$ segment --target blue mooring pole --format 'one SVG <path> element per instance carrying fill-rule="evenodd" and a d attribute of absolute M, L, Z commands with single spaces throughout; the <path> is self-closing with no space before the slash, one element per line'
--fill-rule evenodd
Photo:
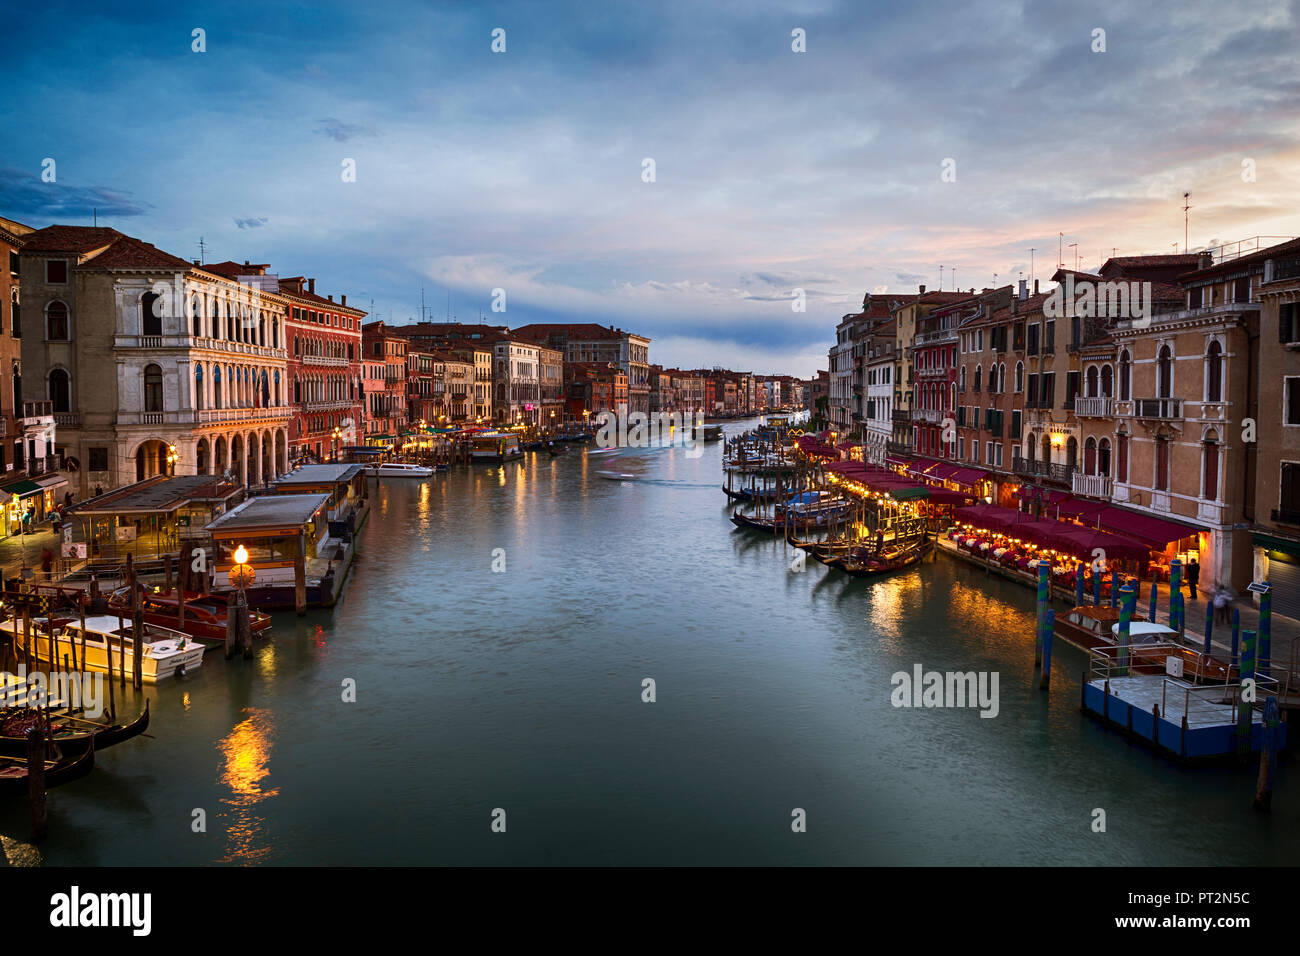
<path fill-rule="evenodd" d="M 1127 674 L 1130 652 L 1130 633 L 1132 618 L 1136 604 L 1136 591 L 1131 582 L 1127 582 L 1121 590 L 1121 595 L 1119 619 L 1119 631 L 1117 639 L 1118 652 L 1117 656 L 1118 674 Z"/>
<path fill-rule="evenodd" d="M 1118 606 L 1120 585 L 1119 580 L 1119 574 L 1117 570 L 1112 569 L 1111 574 L 1111 607 L 1114 608 Z"/>
<path fill-rule="evenodd" d="M 1158 582 L 1153 578 L 1150 588 L 1150 597 L 1148 621 L 1152 623 L 1157 623 Z"/>
<path fill-rule="evenodd" d="M 1042 662 L 1042 640 L 1044 625 L 1048 608 L 1048 602 L 1050 591 L 1050 566 L 1046 561 L 1040 560 L 1037 566 L 1038 575 L 1035 655 L 1035 666 Z"/>
<path fill-rule="evenodd" d="M 1054 637 L 1054 627 L 1055 613 L 1053 609 L 1047 609 L 1042 637 L 1043 648 L 1042 661 L 1042 669 L 1040 679 L 1040 689 L 1047 689 L 1050 682 L 1052 649 Z"/>
<path fill-rule="evenodd" d="M 1231 656 L 1231 665 L 1235 667 L 1238 663 L 1240 642 L 1240 610 L 1234 607 L 1232 610 L 1232 615 Z"/>
<path fill-rule="evenodd" d="M 1169 617 L 1168 626 L 1173 630 L 1180 630 L 1179 615 L 1179 599 L 1182 593 L 1182 564 L 1178 558 L 1173 558 L 1170 565 Z"/>
<path fill-rule="evenodd" d="M 1076 562 L 1076 606 L 1082 606 L 1084 603 L 1084 565 L 1080 562 Z"/>
<path fill-rule="evenodd" d="M 1237 704 L 1238 708 L 1236 733 L 1237 753 L 1242 756 L 1248 755 L 1250 751 L 1250 740 L 1254 701 L 1245 699 L 1245 685 L 1248 680 L 1254 685 L 1256 653 L 1256 631 L 1245 629 L 1242 633 L 1242 652 L 1239 672 L 1242 686 L 1237 695 Z"/>
<path fill-rule="evenodd" d="M 1204 633 L 1205 637 L 1204 653 L 1207 657 L 1211 656 L 1212 650 L 1212 640 L 1214 612 L 1213 602 L 1209 601 L 1206 606 L 1205 629 Z"/>

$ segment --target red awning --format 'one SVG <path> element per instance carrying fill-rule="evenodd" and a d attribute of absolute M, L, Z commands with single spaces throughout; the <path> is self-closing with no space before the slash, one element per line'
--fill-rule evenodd
<path fill-rule="evenodd" d="M 949 505 L 959 505 L 972 500 L 972 496 L 968 493 L 939 488 L 929 488 L 929 494 L 931 503 Z"/>
<path fill-rule="evenodd" d="M 944 477 L 957 483 L 968 486 L 973 486 L 975 483 L 988 477 L 988 472 L 983 470 L 972 468 L 954 468 L 948 475 Z"/>
<path fill-rule="evenodd" d="M 1072 525 L 1072 530 L 1057 535 L 1057 549 L 1065 551 L 1077 557 L 1092 560 L 1099 549 L 1108 561 L 1119 559 L 1145 560 L 1149 557 L 1150 547 L 1129 537 L 1089 529 Z"/>
<path fill-rule="evenodd" d="M 1168 544 L 1196 534 L 1203 529 L 1112 506 L 1087 519 L 1090 524 L 1097 524 L 1102 528 L 1154 546 L 1155 550 L 1163 550 Z"/>
<path fill-rule="evenodd" d="M 1053 512 L 1062 518 L 1079 518 L 1087 522 L 1092 517 L 1109 507 L 1105 502 L 1076 498 L 1067 498 L 1052 506 Z"/>
<path fill-rule="evenodd" d="M 1052 505 L 1070 498 L 1070 493 L 1056 490 L 1041 489 L 1037 486 L 1025 484 L 1020 487 L 1017 494 L 1022 500 L 1032 501 L 1036 492 L 1040 490 L 1042 491 L 1044 505 Z"/>

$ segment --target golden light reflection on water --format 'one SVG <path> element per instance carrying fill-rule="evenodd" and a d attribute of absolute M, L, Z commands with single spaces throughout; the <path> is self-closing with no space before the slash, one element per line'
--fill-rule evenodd
<path fill-rule="evenodd" d="M 43 859 L 39 849 L 30 844 L 24 843 L 5 836 L 0 835 L 0 846 L 9 865 L 15 867 L 28 867 L 41 865 Z"/>
<path fill-rule="evenodd" d="M 188 690 L 182 694 L 182 707 L 187 713 L 191 708 L 191 700 Z"/>
<path fill-rule="evenodd" d="M 279 793 L 279 788 L 263 788 L 262 782 L 270 773 L 269 766 L 274 729 L 271 710 L 259 708 L 244 708 L 246 718 L 234 727 L 228 735 L 216 744 L 225 761 L 218 781 L 230 789 L 230 795 L 221 798 L 221 802 L 233 808 L 227 817 L 228 854 L 221 862 L 255 863 L 271 852 L 271 846 L 263 842 L 264 817 L 255 811 L 257 805 Z"/>

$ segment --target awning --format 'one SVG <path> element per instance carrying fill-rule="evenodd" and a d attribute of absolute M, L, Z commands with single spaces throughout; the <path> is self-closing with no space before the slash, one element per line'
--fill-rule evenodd
<path fill-rule="evenodd" d="M 60 474 L 46 474 L 38 477 L 34 479 L 36 484 L 40 486 L 43 490 L 48 490 L 65 486 L 68 484 L 66 477 Z"/>
<path fill-rule="evenodd" d="M 971 500 L 971 495 L 967 493 L 963 492 L 937 488 L 929 489 L 929 499 L 932 504 L 949 505 L 960 505 Z"/>
<path fill-rule="evenodd" d="M 42 486 L 31 480 L 23 479 L 2 487 L 0 487 L 0 491 L 8 494 L 16 498 L 25 498 L 34 495 L 44 490 Z"/>
<path fill-rule="evenodd" d="M 346 446 L 341 451 L 346 454 L 363 455 L 379 455 L 384 453 L 384 449 L 376 446 Z"/>
<path fill-rule="evenodd" d="M 1163 550 L 1168 544 L 1198 533 L 1202 529 L 1112 506 L 1087 519 L 1091 523 L 1096 523 L 1102 528 L 1137 540 L 1145 544 L 1153 546 L 1155 550 Z"/>
<path fill-rule="evenodd" d="M 1260 532 L 1255 532 L 1252 536 L 1252 546 L 1267 550 L 1277 551 L 1295 558 L 1300 559 L 1300 541 L 1297 541 Z"/>
<path fill-rule="evenodd" d="M 1032 501 L 1036 493 L 1041 492 L 1044 505 L 1052 505 L 1070 498 L 1070 494 L 1063 491 L 1046 489 L 1028 484 L 1020 485 L 1017 495 L 1023 500 Z"/>
<path fill-rule="evenodd" d="M 1105 502 L 1074 498 L 1067 498 L 1052 506 L 1054 511 L 1061 517 L 1079 518 L 1087 523 L 1094 516 L 1109 507 Z"/>
<path fill-rule="evenodd" d="M 972 486 L 976 483 L 988 477 L 988 472 L 986 471 L 974 468 L 957 468 L 946 479 L 967 486 Z"/>
<path fill-rule="evenodd" d="M 892 498 L 896 500 L 912 500 L 929 498 L 930 494 L 930 489 L 918 486 L 912 486 L 889 489 L 887 493 Z"/>
<path fill-rule="evenodd" d="M 913 459 L 899 456 L 888 455 L 885 460 L 888 465 L 895 467 L 911 467 L 913 463 Z"/>

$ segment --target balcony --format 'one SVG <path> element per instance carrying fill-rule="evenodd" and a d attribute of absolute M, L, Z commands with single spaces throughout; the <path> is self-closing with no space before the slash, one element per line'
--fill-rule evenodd
<path fill-rule="evenodd" d="M 944 414 L 942 410 L 930 409 L 913 409 L 911 412 L 911 421 L 916 422 L 923 422 L 935 424 L 941 424 Z"/>
<path fill-rule="evenodd" d="M 1076 470 L 1075 466 L 1065 464 L 1045 462 L 1040 460 L 1029 460 L 1017 456 L 1013 458 L 1013 469 L 1014 474 L 1040 478 L 1051 481 L 1065 484 L 1072 483 L 1072 478 Z"/>
<path fill-rule="evenodd" d="M 1075 472 L 1072 477 L 1072 494 L 1107 499 L 1111 498 L 1113 491 L 1113 480 L 1110 476 L 1098 475 L 1091 475 Z"/>
<path fill-rule="evenodd" d="M 35 418 L 50 417 L 54 414 L 53 409 L 53 401 L 33 401 L 23 402 L 22 413 L 22 418 Z"/>
<path fill-rule="evenodd" d="M 912 415 L 911 410 L 893 410 L 891 414 L 891 419 L 893 423 L 900 424 L 909 424 L 912 420 Z"/>
<path fill-rule="evenodd" d="M 1114 403 L 1111 397 L 1076 397 L 1073 404 L 1073 409 L 1076 417 L 1105 418 L 1113 417 L 1114 412 Z"/>
<path fill-rule="evenodd" d="M 79 415 L 76 413 L 60 413 L 56 412 L 53 416 L 57 426 L 75 427 L 79 427 Z"/>
<path fill-rule="evenodd" d="M 279 419 L 287 420 L 294 414 L 294 410 L 287 406 L 266 408 L 238 408 L 204 409 L 193 412 L 190 421 L 202 424 L 213 423 L 274 420 Z"/>
<path fill-rule="evenodd" d="M 339 367 L 346 367 L 350 364 L 348 359 L 344 357 L 323 356 L 315 355 L 301 355 L 301 364 L 308 365 Z"/>
<path fill-rule="evenodd" d="M 886 449 L 890 454 L 905 455 L 910 455 L 914 453 L 914 447 L 912 443 L 892 440 L 886 441 Z"/>
<path fill-rule="evenodd" d="M 1164 420 L 1181 420 L 1183 416 L 1181 408 L 1182 399 L 1160 398 L 1153 399 L 1135 399 L 1134 404 L 1134 412 L 1136 417 L 1141 419 Z"/>

